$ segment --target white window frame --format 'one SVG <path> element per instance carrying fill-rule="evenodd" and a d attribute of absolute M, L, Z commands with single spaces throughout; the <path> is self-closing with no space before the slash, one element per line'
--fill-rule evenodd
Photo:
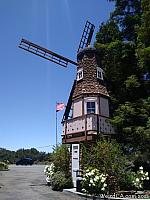
<path fill-rule="evenodd" d="M 97 67 L 97 78 L 101 80 L 104 80 L 103 75 L 103 70 L 99 67 Z"/>
<path fill-rule="evenodd" d="M 78 70 L 77 73 L 77 81 L 81 80 L 82 78 L 83 80 L 83 68 L 82 68 Z"/>
<path fill-rule="evenodd" d="M 86 97 L 84 100 L 84 108 L 85 114 L 91 114 L 89 113 L 87 113 L 87 102 L 95 102 L 95 113 L 93 113 L 94 114 L 98 114 L 98 101 L 97 97 Z M 92 114 L 92 111 L 91 113 Z"/>

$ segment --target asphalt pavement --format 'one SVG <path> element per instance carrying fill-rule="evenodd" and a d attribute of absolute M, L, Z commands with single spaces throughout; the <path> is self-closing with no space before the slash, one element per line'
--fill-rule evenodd
<path fill-rule="evenodd" d="M 10 165 L 9 167 L 9 171 L 0 171 L 0 200 L 57 200 L 82 200 L 86 198 L 73 194 L 64 192 L 59 192 L 51 190 L 51 189 L 46 183 L 45 178 L 46 178 L 43 171 L 45 166 L 43 165 L 22 166 Z"/>

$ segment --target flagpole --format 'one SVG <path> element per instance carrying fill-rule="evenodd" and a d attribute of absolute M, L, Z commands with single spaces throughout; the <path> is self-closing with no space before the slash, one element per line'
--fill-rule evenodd
<path fill-rule="evenodd" d="M 58 144 L 58 132 L 57 128 L 58 130 L 57 125 L 57 112 L 58 112 L 64 109 L 65 106 L 64 103 L 57 103 L 56 101 L 56 148 Z"/>
<path fill-rule="evenodd" d="M 57 133 L 58 135 L 57 130 L 57 108 L 56 111 L 56 146 L 57 148 L 58 140 Z M 57 106 L 57 103 L 56 104 Z"/>

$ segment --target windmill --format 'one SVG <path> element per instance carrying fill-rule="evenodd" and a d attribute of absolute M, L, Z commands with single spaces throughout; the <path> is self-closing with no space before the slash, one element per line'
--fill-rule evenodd
<path fill-rule="evenodd" d="M 70 64 L 77 66 L 78 65 L 77 62 L 71 60 L 50 50 L 49 50 L 38 45 L 25 39 L 22 39 L 19 45 L 19 49 L 20 48 L 31 53 L 55 63 L 63 67 L 67 67 L 69 63 Z M 89 46 L 91 42 L 92 37 L 95 27 L 93 24 L 88 21 L 87 20 L 82 34 L 82 36 L 79 45 L 77 53 L 78 53 L 84 48 Z M 67 118 L 68 117 L 71 106 L 71 95 L 70 95 L 63 118 Z M 57 111 L 56 113 L 56 146 L 57 144 Z M 75 80 L 73 85 L 74 87 L 75 85 Z"/>
<path fill-rule="evenodd" d="M 70 153 L 71 159 L 70 163 L 74 185 L 76 188 L 76 172 L 80 170 L 82 157 L 82 146 L 79 144 L 85 142 L 89 145 L 89 149 L 102 135 L 109 138 L 114 136 L 115 132 L 109 120 L 108 120 L 110 116 L 109 111 L 109 95 L 106 88 L 104 80 L 103 71 L 103 67 L 99 55 L 99 51 L 94 48 L 89 47 L 91 42 L 92 37 L 95 27 L 93 24 L 87 21 L 84 28 L 79 45 L 77 52 L 77 62 L 73 61 L 54 52 L 46 49 L 40 46 L 26 40 L 22 39 L 19 47 L 36 55 L 51 61 L 61 66 L 65 67 L 69 64 L 74 64 L 77 68 L 77 75 L 72 87 L 63 117 L 62 124 L 62 143 L 70 145 Z"/>
<path fill-rule="evenodd" d="M 29 41 L 25 39 L 22 39 L 19 45 L 19 49 L 20 48 L 36 55 L 53 62 L 61 66 L 66 67 L 67 67 L 68 63 L 75 65 L 77 65 L 77 63 L 76 62 L 69 59 L 52 51 L 42 47 Z M 92 37 L 95 27 L 93 24 L 88 21 L 87 21 L 84 28 L 81 39 L 79 45 L 77 53 L 82 49 L 89 46 L 91 42 Z"/>

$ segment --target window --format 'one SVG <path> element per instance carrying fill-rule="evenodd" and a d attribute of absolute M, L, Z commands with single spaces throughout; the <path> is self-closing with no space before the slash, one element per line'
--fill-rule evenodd
<path fill-rule="evenodd" d="M 97 67 L 97 78 L 103 80 L 103 70 L 99 67 Z"/>
<path fill-rule="evenodd" d="M 87 114 L 90 113 L 95 113 L 95 102 L 90 101 L 92 102 L 87 102 Z"/>
<path fill-rule="evenodd" d="M 77 73 L 77 81 L 81 80 L 82 78 L 83 80 L 83 69 L 79 69 Z"/>

